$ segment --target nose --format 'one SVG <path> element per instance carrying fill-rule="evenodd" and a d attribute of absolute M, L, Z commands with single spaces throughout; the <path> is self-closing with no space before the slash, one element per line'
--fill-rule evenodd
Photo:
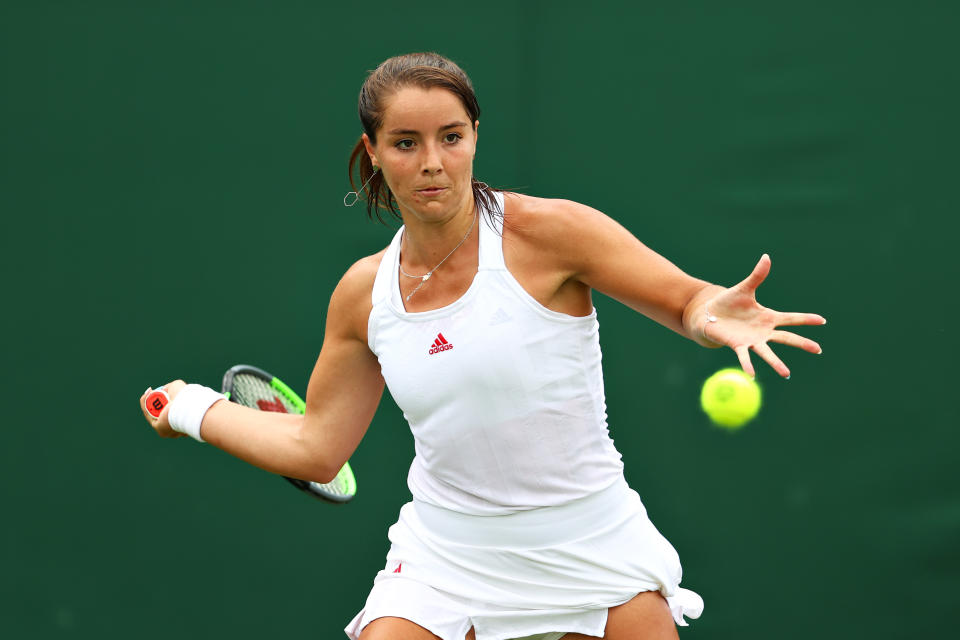
<path fill-rule="evenodd" d="M 423 155 L 422 174 L 433 176 L 442 172 L 442 162 L 439 150 L 435 144 L 428 144 Z"/>

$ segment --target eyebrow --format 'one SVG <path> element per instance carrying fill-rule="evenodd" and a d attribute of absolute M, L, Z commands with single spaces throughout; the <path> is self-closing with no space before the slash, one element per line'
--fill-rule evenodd
<path fill-rule="evenodd" d="M 395 129 L 387 132 L 389 135 L 408 134 L 419 134 L 420 132 L 416 130 L 408 129 Z M 467 126 L 467 123 L 458 121 L 440 127 L 441 132 L 443 130 L 459 127 L 463 127 Z"/>

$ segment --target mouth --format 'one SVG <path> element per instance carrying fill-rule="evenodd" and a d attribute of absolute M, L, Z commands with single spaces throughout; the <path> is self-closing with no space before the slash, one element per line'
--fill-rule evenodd
<path fill-rule="evenodd" d="M 433 197 L 442 193 L 447 189 L 444 187 L 437 187 L 433 186 L 417 190 L 419 194 L 429 197 Z"/>

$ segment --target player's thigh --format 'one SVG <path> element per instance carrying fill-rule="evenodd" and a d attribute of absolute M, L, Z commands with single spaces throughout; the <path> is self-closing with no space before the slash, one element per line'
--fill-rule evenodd
<path fill-rule="evenodd" d="M 672 614 L 666 601 L 660 593 L 654 591 L 640 593 L 628 602 L 609 609 L 607 624 L 605 629 L 604 640 L 678 640 L 678 635 Z M 563 636 L 562 640 L 596 640 L 595 638 L 575 633 L 570 633 Z"/>
<path fill-rule="evenodd" d="M 437 636 L 420 626 L 406 619 L 394 617 L 383 617 L 370 622 L 360 634 L 359 640 L 440 640 Z M 465 640 L 475 640 L 474 630 L 471 628 L 467 634 Z"/>
<path fill-rule="evenodd" d="M 420 626 L 406 619 L 395 617 L 381 617 L 370 622 L 363 630 L 359 636 L 359 640 L 440 640 L 437 636 Z"/>

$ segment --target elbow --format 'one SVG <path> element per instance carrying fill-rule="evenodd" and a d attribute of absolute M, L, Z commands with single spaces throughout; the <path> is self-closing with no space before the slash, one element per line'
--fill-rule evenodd
<path fill-rule="evenodd" d="M 325 468 L 321 469 L 318 469 L 311 473 L 311 481 L 321 484 L 326 484 L 331 482 L 335 479 L 339 472 L 339 467 L 335 470 L 331 470 Z"/>
<path fill-rule="evenodd" d="M 296 470 L 292 475 L 304 481 L 325 484 L 331 482 L 338 474 L 342 463 L 338 466 L 329 454 L 330 444 L 311 436 L 308 430 L 302 426 L 297 436 Z"/>
<path fill-rule="evenodd" d="M 335 480 L 346 463 L 353 450 L 345 447 L 335 438 L 325 437 L 325 428 L 303 429 L 299 437 L 299 460 L 304 479 L 321 484 L 326 484 Z"/>
<path fill-rule="evenodd" d="M 327 484 L 333 481 L 338 474 L 339 470 L 331 470 L 326 467 L 314 465 L 307 465 L 292 469 L 273 469 L 274 472 L 296 482 L 308 483 Z"/>
<path fill-rule="evenodd" d="M 310 481 L 322 484 L 326 484 L 332 482 L 338 475 L 345 462 L 336 463 L 329 461 L 316 460 L 310 467 L 308 473 Z"/>

